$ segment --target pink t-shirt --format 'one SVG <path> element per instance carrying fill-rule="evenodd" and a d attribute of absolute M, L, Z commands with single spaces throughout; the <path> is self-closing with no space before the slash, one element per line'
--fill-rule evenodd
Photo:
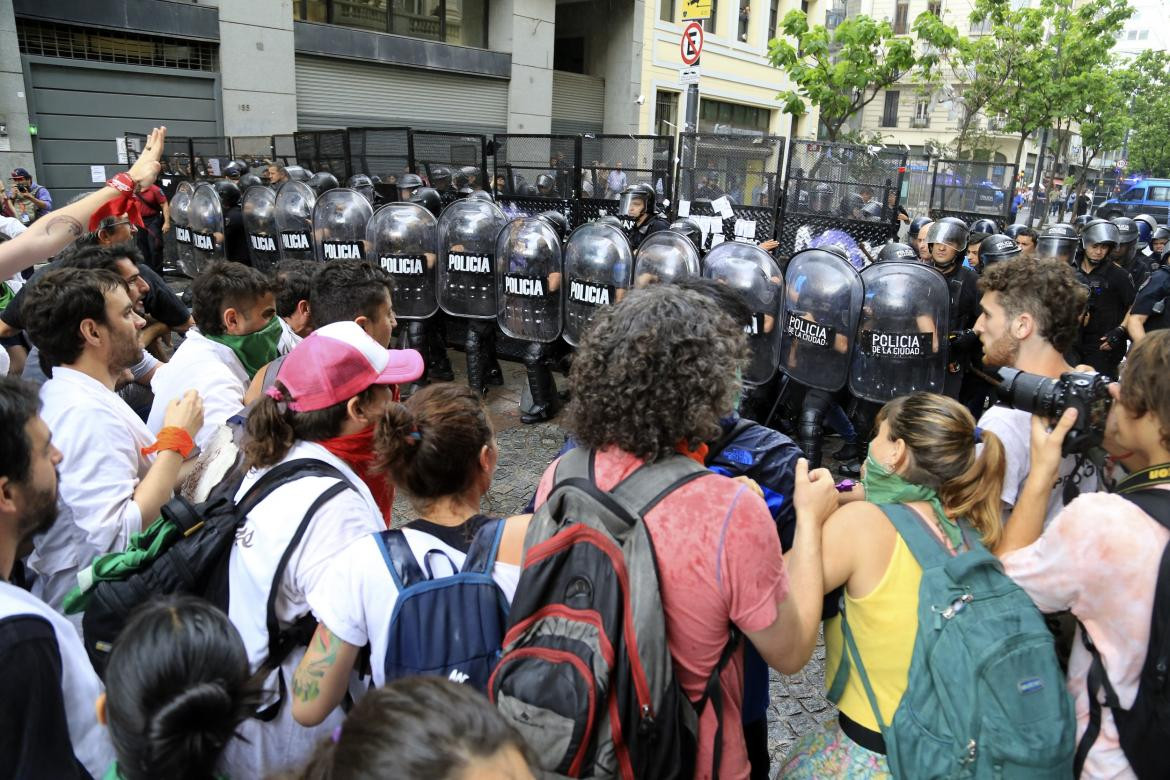
<path fill-rule="evenodd" d="M 775 525 L 763 500 L 751 488 L 714 472 L 686 484 L 661 501 L 645 518 L 657 559 L 669 646 L 681 686 L 692 700 L 698 699 L 728 640 L 731 622 L 747 633 L 762 630 L 776 622 L 779 602 L 787 596 L 787 578 Z M 748 778 L 750 771 L 741 725 L 743 658 L 741 649 L 722 672 L 723 708 L 723 747 L 720 770 L 721 778 Z M 641 465 L 643 461 L 613 447 L 597 454 L 594 470 L 598 486 L 607 491 Z M 710 778 L 716 720 L 713 707 L 706 707 L 700 720 L 696 778 Z M 543 504 L 551 488 L 556 462 L 544 474 L 537 492 L 536 507 Z"/>
<path fill-rule="evenodd" d="M 1086 493 L 1069 503 L 1051 522 L 1037 541 L 1004 557 L 1005 572 L 1025 590 L 1043 613 L 1069 610 L 1084 624 L 1101 654 L 1105 668 L 1124 708 L 1133 705 L 1149 642 L 1154 594 L 1163 551 L 1170 537 L 1170 533 L 1131 502 L 1121 496 L 1104 493 Z M 1086 761 L 1082 778 L 1135 778 L 1120 746 L 1118 733 L 1109 709 L 1103 707 L 1101 731 Z M 1083 645 L 1078 628 L 1069 663 L 1068 687 L 1075 700 L 1078 741 L 1088 722 L 1087 674 L 1092 658 Z"/>

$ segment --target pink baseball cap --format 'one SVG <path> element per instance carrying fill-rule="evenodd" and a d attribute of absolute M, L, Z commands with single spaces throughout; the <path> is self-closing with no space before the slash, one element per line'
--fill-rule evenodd
<path fill-rule="evenodd" d="M 375 384 L 392 385 L 416 380 L 423 374 L 424 364 L 421 354 L 415 350 L 387 350 L 368 335 L 355 321 L 343 321 L 329 324 L 317 329 L 297 345 L 287 356 L 278 370 L 277 379 L 287 390 L 291 398 L 287 398 L 274 386 L 267 393 L 277 400 L 288 400 L 290 410 L 301 412 L 320 410 L 348 400 Z"/>

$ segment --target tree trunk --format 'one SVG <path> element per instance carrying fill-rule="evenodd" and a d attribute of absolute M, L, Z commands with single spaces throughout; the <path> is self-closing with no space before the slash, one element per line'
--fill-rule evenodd
<path fill-rule="evenodd" d="M 1019 172 L 1024 149 L 1027 139 L 1030 134 L 1030 131 L 1023 131 L 1020 135 L 1015 162 L 1017 172 Z"/>

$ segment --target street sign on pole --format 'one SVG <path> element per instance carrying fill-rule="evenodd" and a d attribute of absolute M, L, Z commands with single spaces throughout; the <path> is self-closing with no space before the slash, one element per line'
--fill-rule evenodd
<path fill-rule="evenodd" d="M 682 21 L 709 19 L 712 13 L 713 0 L 685 0 L 682 11 Z"/>
<path fill-rule="evenodd" d="M 691 21 L 684 29 L 680 41 L 680 50 L 682 62 L 688 66 L 694 66 L 699 60 L 704 40 L 704 31 L 699 22 Z"/>
<path fill-rule="evenodd" d="M 700 71 L 699 67 L 685 67 L 680 69 L 679 73 L 680 77 L 680 86 L 686 86 L 699 83 Z"/>

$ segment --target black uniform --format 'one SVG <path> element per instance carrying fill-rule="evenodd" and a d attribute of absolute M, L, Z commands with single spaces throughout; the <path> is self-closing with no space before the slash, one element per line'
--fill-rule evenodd
<path fill-rule="evenodd" d="M 647 220 L 630 231 L 630 249 L 637 251 L 642 242 L 646 240 L 646 236 L 652 235 L 661 230 L 670 230 L 670 223 L 655 213 Z"/>
<path fill-rule="evenodd" d="M 1118 366 L 1125 353 L 1126 340 L 1123 335 L 1113 339 L 1113 349 L 1101 350 L 1101 339 L 1118 328 L 1135 299 L 1135 291 L 1129 272 L 1112 262 L 1104 261 L 1086 273 L 1079 264 L 1076 269 L 1078 280 L 1089 289 L 1087 311 L 1072 351 L 1072 362 L 1090 364 L 1096 371 L 1116 378 Z"/>
<path fill-rule="evenodd" d="M 238 205 L 225 210 L 223 215 L 224 223 L 224 250 L 227 260 L 235 261 L 248 265 L 252 265 L 241 209 Z"/>
<path fill-rule="evenodd" d="M 1146 282 L 1137 293 L 1131 309 L 1131 314 L 1138 314 L 1147 316 L 1144 326 L 1146 333 L 1170 327 L 1170 312 L 1167 312 L 1167 304 L 1170 297 L 1170 267 L 1163 265 L 1151 273 Z"/>
<path fill-rule="evenodd" d="M 948 362 L 946 380 L 944 384 L 944 394 L 958 400 L 964 376 L 969 366 L 972 354 L 979 346 L 978 336 L 971 330 L 979 316 L 978 273 L 973 269 L 958 263 L 953 270 L 944 275 L 950 291 L 950 317 L 948 347 Z"/>

